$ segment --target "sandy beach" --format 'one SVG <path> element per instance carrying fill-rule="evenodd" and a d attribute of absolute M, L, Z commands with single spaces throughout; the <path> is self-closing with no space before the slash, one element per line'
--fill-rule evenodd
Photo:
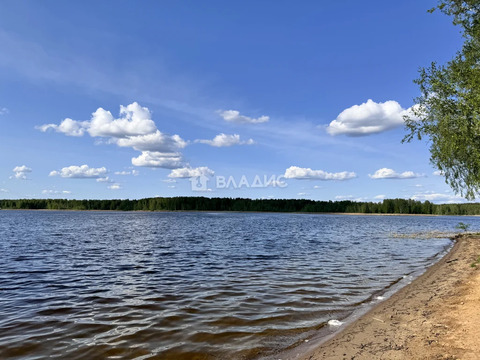
<path fill-rule="evenodd" d="M 291 355 L 292 359 L 310 360 L 331 359 L 480 359 L 480 265 L 472 266 L 480 256 L 480 236 L 457 236 L 455 245 L 446 256 L 430 268 L 421 276 L 344 329 L 334 337 L 321 345 L 306 352 Z"/>

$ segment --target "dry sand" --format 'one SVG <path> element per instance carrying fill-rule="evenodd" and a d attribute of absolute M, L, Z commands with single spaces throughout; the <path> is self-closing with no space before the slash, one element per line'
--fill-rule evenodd
<path fill-rule="evenodd" d="M 418 278 L 346 328 L 336 336 L 318 347 L 305 354 L 292 354 L 288 358 L 306 360 L 329 359 L 410 359 L 480 359 L 480 263 L 475 267 L 470 266 L 480 257 L 480 236 L 463 236 L 457 238 L 454 246 L 448 254 Z"/>

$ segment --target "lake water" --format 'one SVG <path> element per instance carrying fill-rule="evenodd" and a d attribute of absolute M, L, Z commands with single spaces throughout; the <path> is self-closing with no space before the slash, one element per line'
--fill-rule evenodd
<path fill-rule="evenodd" d="M 360 307 L 373 302 L 393 285 L 417 273 L 436 260 L 451 243 L 448 239 L 417 235 L 431 231 L 454 232 L 459 221 L 471 224 L 473 230 L 480 227 L 476 217 L 355 216 L 329 215 L 246 213 L 158 213 L 11 211 L 1 210 L 0 218 L 0 359 L 43 359 L 47 357 L 62 359 L 245 359 L 269 356 L 307 341 L 329 327 L 328 320 L 343 320 Z M 400 238 L 394 234 L 415 234 Z"/>

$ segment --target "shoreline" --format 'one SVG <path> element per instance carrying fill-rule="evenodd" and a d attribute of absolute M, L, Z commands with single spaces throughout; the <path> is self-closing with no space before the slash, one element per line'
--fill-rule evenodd
<path fill-rule="evenodd" d="M 55 211 L 60 212 L 103 212 L 126 213 L 228 213 L 251 214 L 283 214 L 328 215 L 357 216 L 403 216 L 410 217 L 408 216 L 417 217 L 440 217 L 444 216 L 449 217 L 480 217 L 480 215 L 463 215 L 453 214 L 449 215 L 439 214 L 419 214 L 397 213 L 360 213 L 338 212 L 294 212 L 272 211 L 240 211 L 218 210 L 104 210 L 66 209 L 14 209 L 0 208 L 0 211 L 27 211 L 40 212 L 42 211 L 51 212 Z"/>
<path fill-rule="evenodd" d="M 338 331 L 318 342 L 306 343 L 277 357 L 283 359 L 309 360 L 332 359 L 451 359 L 477 359 L 480 351 L 480 326 L 480 311 L 480 264 L 472 266 L 480 257 L 480 236 L 471 234 L 455 236 L 453 246 L 450 251 L 418 277 L 385 300 L 377 304 L 367 312 Z"/>

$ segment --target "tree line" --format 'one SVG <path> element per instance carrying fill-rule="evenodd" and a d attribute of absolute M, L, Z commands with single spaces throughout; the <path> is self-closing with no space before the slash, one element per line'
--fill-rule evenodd
<path fill-rule="evenodd" d="M 480 215 L 480 203 L 448 204 L 434 204 L 429 201 L 422 202 L 409 199 L 386 199 L 381 202 L 359 202 L 346 200 L 342 201 L 318 201 L 302 199 L 263 199 L 229 198 L 183 197 L 155 197 L 135 200 L 122 200 L 118 199 L 108 200 L 79 200 L 57 199 L 32 199 L 0 200 L 0 209 L 7 209 L 90 210 L 128 211 L 239 211 L 262 212 L 295 212 L 318 213 L 357 213 L 390 214 L 421 214 L 444 215 Z"/>

